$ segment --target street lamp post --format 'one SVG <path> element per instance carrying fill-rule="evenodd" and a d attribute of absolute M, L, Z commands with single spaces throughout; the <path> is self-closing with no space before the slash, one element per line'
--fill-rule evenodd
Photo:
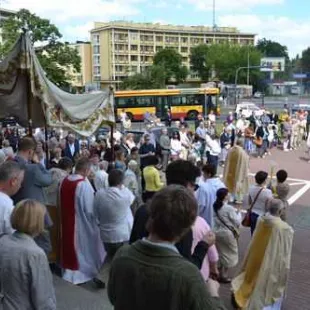
<path fill-rule="evenodd" d="M 235 84 L 234 86 L 235 90 L 235 94 L 234 103 L 236 106 L 237 102 L 237 90 L 238 80 L 239 72 L 244 69 L 247 69 L 249 71 L 251 69 L 256 69 L 265 68 L 265 66 L 247 66 L 245 67 L 241 67 L 237 68 L 235 76 Z"/>

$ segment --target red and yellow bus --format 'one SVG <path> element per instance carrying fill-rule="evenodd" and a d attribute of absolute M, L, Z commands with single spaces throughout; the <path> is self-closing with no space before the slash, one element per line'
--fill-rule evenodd
<path fill-rule="evenodd" d="M 130 119 L 134 121 L 143 120 L 145 112 L 156 115 L 159 119 L 164 119 L 169 108 L 171 109 L 172 119 L 179 119 L 183 117 L 187 119 L 195 119 L 199 113 L 208 114 L 212 109 L 218 116 L 220 113 L 220 108 L 218 102 L 219 88 L 195 88 L 191 89 L 168 89 L 125 91 L 115 91 L 115 100 L 116 112 L 118 116 L 124 110 Z"/>

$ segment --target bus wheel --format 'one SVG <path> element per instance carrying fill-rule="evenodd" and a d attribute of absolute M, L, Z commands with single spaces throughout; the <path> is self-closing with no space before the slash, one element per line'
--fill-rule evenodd
<path fill-rule="evenodd" d="M 127 116 L 130 120 L 131 121 L 133 121 L 133 114 L 129 112 L 126 112 Z"/>
<path fill-rule="evenodd" d="M 196 111 L 189 111 L 187 114 L 187 119 L 191 120 L 195 120 L 197 118 L 198 112 Z"/>

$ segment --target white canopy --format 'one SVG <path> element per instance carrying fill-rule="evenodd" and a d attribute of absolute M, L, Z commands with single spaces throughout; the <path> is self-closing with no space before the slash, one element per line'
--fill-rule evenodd
<path fill-rule="evenodd" d="M 112 91 L 96 93 L 97 94 L 80 94 L 76 95 L 65 92 L 48 80 L 37 58 L 31 41 L 28 34 L 26 33 L 20 36 L 13 48 L 6 58 L 0 64 L 0 118 L 14 116 L 22 126 L 27 127 L 29 119 L 31 119 L 33 127 L 43 127 L 46 125 L 52 127 L 63 127 L 74 131 L 84 136 L 90 136 L 103 124 L 111 124 L 115 123 L 114 109 L 114 97 Z"/>

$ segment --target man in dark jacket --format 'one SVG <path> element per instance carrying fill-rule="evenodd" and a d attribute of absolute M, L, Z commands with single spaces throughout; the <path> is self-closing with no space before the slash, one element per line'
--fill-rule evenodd
<path fill-rule="evenodd" d="M 79 141 L 76 139 L 74 134 L 69 134 L 67 138 L 67 140 L 65 148 L 63 152 L 63 157 L 67 157 L 71 159 L 74 163 L 74 161 L 76 157 L 80 152 L 80 148 Z"/>
<path fill-rule="evenodd" d="M 189 161 L 179 160 L 169 164 L 166 173 L 166 177 L 167 185 L 180 185 L 185 187 L 194 192 L 196 188 L 196 180 L 200 175 L 200 169 Z M 193 239 L 193 233 L 191 228 L 179 241 L 176 245 L 181 255 L 193 263 L 200 269 L 204 258 L 207 252 L 209 245 L 212 245 L 212 233 L 208 242 L 201 241 L 196 245 L 193 255 L 191 251 Z M 148 236 L 148 232 L 146 226 L 149 216 L 147 205 L 143 205 L 136 212 L 130 239 L 130 243 L 133 243 Z"/>
<path fill-rule="evenodd" d="M 46 203 L 46 199 L 44 191 L 44 188 L 49 186 L 53 183 L 52 175 L 49 171 L 40 164 L 39 160 L 34 151 L 36 147 L 36 143 L 34 139 L 29 137 L 26 137 L 21 140 L 18 146 L 18 152 L 14 160 L 25 167 L 25 175 L 24 180 L 19 191 L 12 197 L 15 205 L 22 200 L 27 199 L 34 199 L 44 204 Z M 40 247 L 48 254 L 51 250 L 51 245 L 48 230 L 45 231 L 45 232 L 35 238 L 35 240 Z M 45 218 L 45 227 L 50 228 L 53 224 L 47 211 Z"/>

